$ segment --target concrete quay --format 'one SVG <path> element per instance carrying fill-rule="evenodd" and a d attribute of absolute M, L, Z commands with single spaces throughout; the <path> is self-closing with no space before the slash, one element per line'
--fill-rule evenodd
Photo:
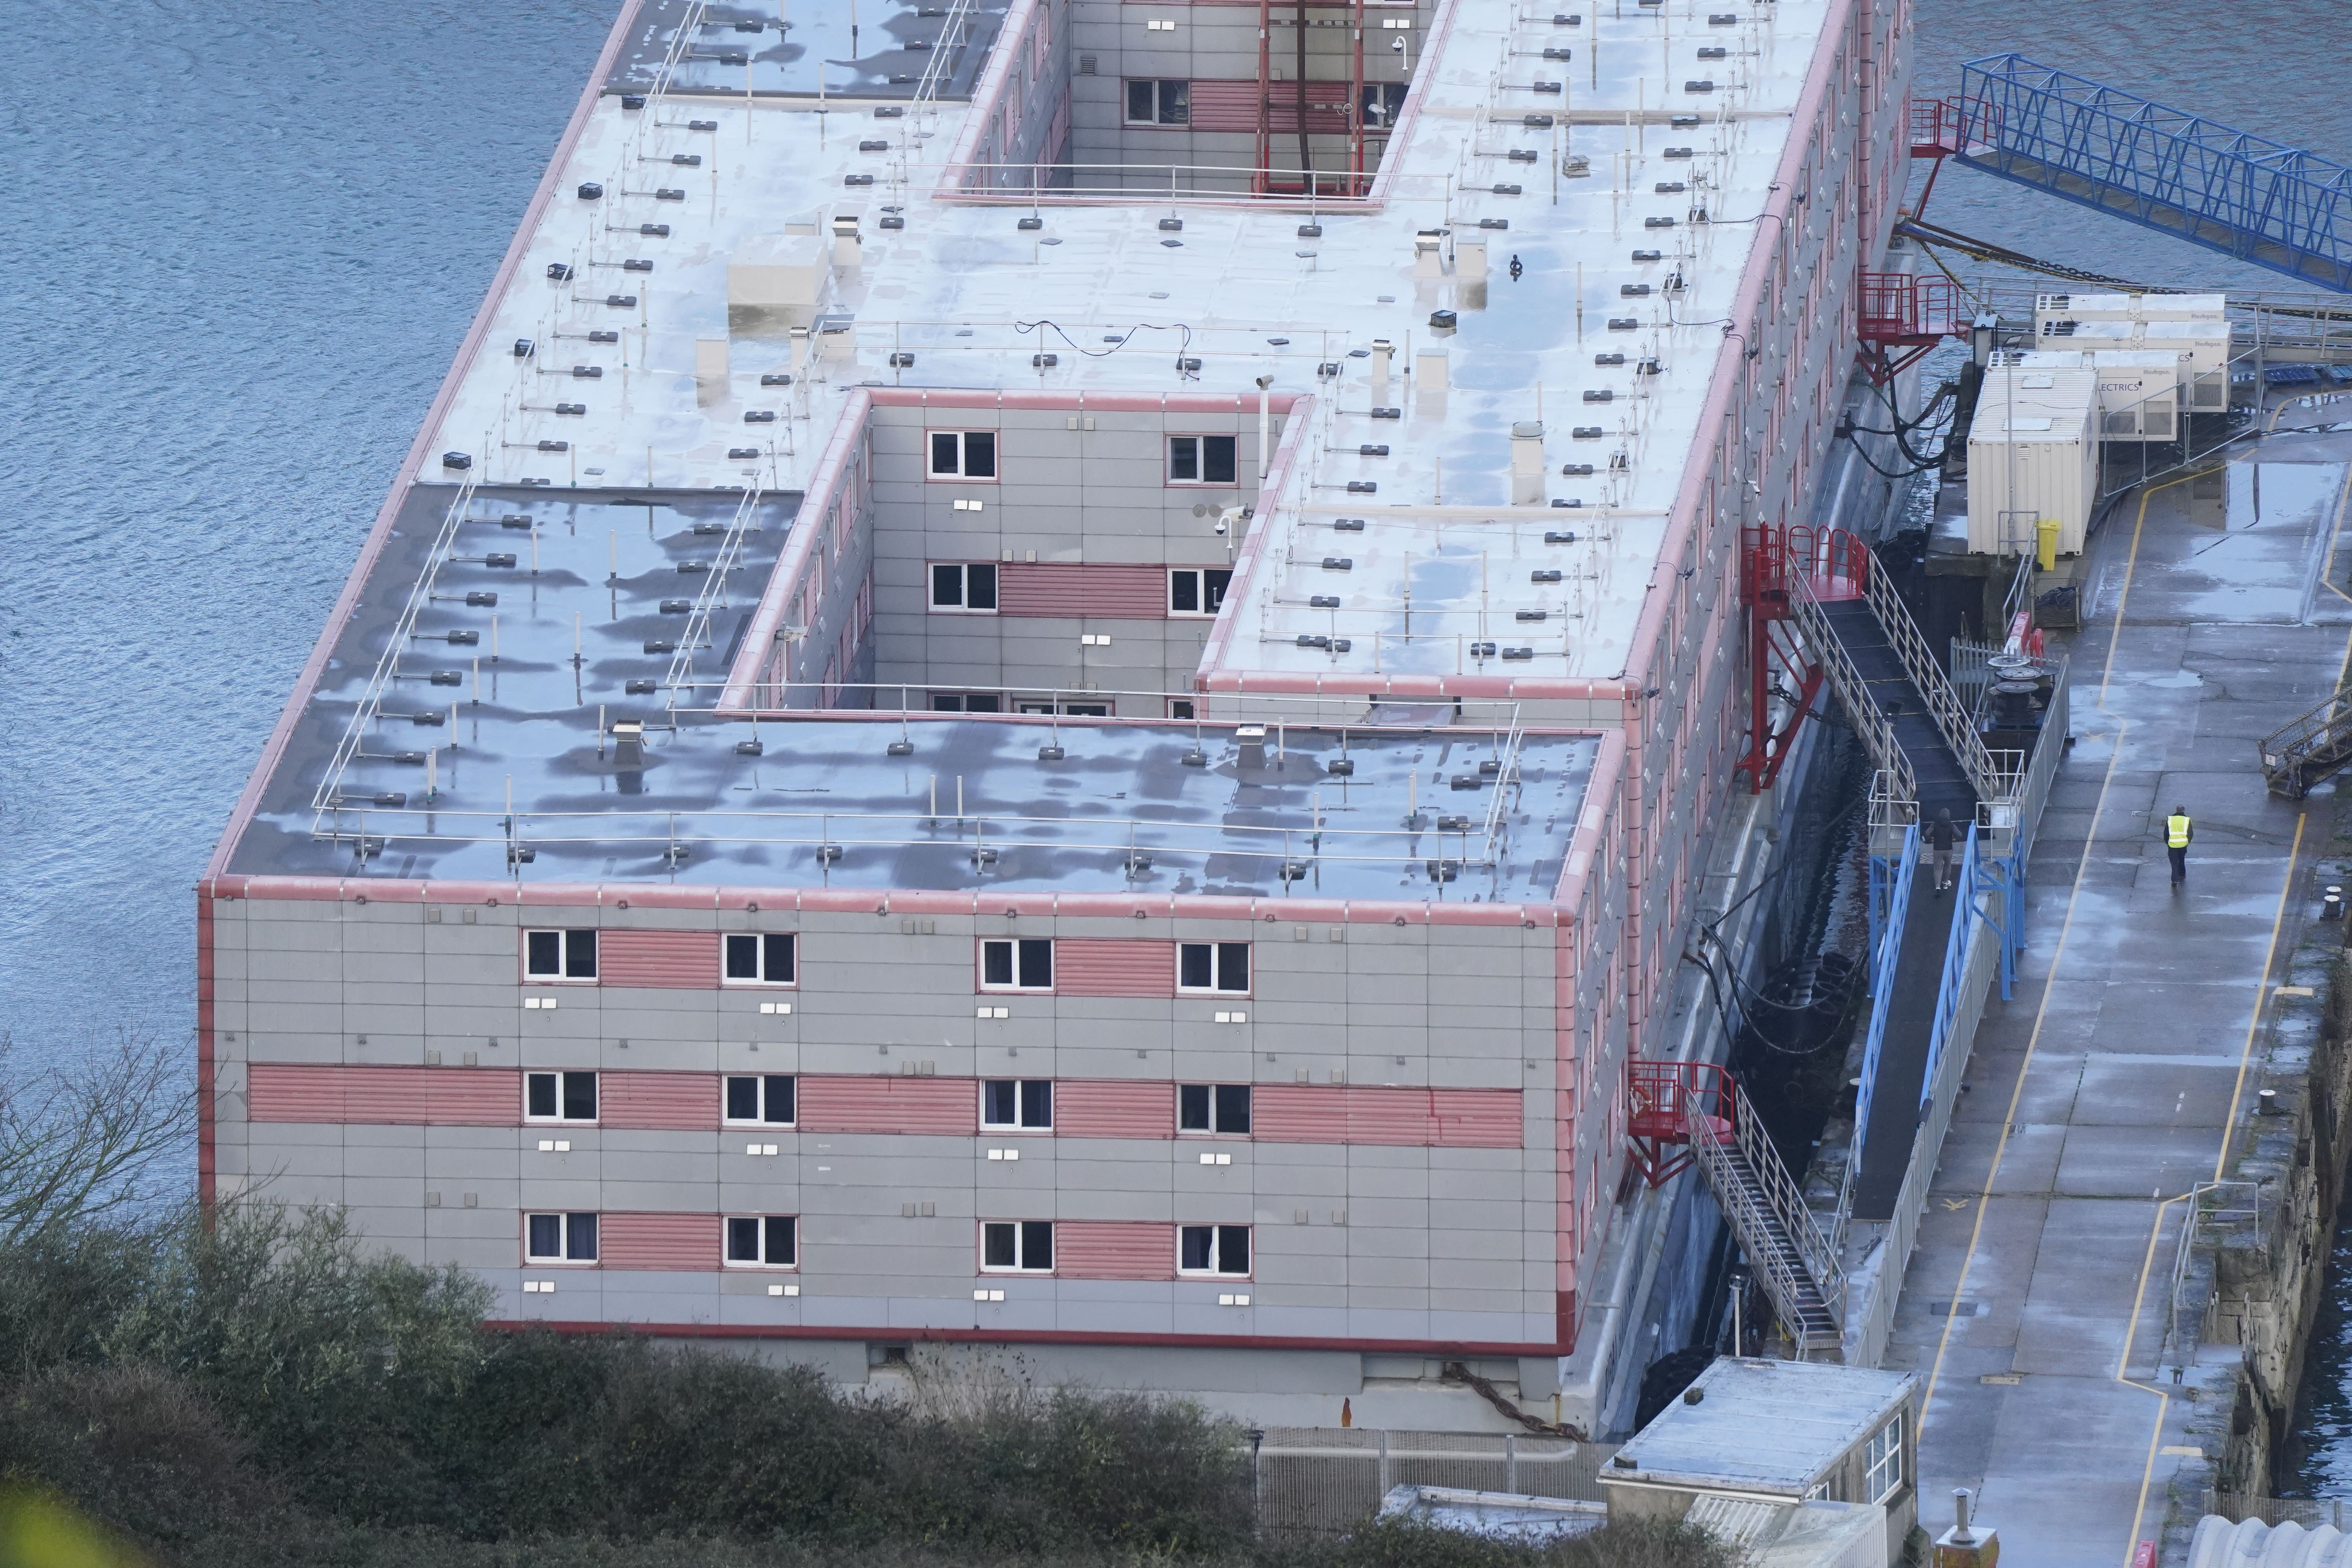
<path fill-rule="evenodd" d="M 2243 1148 L 2284 959 L 2316 904 L 2309 870 L 2334 845 L 2332 786 L 2298 804 L 2269 796 L 2255 762 L 2255 742 L 2321 698 L 2347 669 L 2352 599 L 2337 548 L 2352 462 L 2352 425 L 2279 431 L 2233 447 L 2218 461 L 2124 499 L 2090 545 L 2082 631 L 2061 642 L 2073 662 L 2075 743 L 2055 785 L 2029 874 L 2027 945 L 2013 997 L 1989 1004 L 1906 1281 L 1887 1363 L 1927 1378 L 1921 1447 L 1923 1523 L 1940 1520 L 1951 1488 L 1973 1488 L 2012 1565 L 2124 1564 L 2164 1527 L 2169 1480 L 2207 1461 L 2213 1413 L 2198 1400 L 2229 1386 L 2229 1370 L 2165 1358 L 2166 1301 L 2178 1238 L 2198 1184 L 2215 1182 Z M 2170 889 L 2160 818 L 2184 803 L 2198 825 L 2185 889 Z"/>

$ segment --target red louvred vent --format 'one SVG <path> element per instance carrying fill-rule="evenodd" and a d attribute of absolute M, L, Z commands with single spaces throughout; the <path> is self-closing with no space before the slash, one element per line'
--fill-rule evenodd
<path fill-rule="evenodd" d="M 1165 618 L 1167 615 L 1167 573 L 1161 566 L 1056 563 L 1007 563 L 1001 567 L 999 615 L 1013 616 Z"/>
<path fill-rule="evenodd" d="M 978 1131 L 977 1087 L 973 1079 L 908 1076 L 845 1076 L 801 1079 L 799 1088 L 799 1126 L 806 1131 L 974 1135 Z"/>
<path fill-rule="evenodd" d="M 709 1272 L 721 1268 L 720 1216 L 706 1214 L 606 1213 L 598 1217 L 598 1261 L 606 1268 L 651 1269 Z"/>
<path fill-rule="evenodd" d="M 1093 1080 L 1064 1080 L 1055 1085 L 1055 1121 L 1056 1133 L 1065 1137 L 1139 1139 L 1169 1139 L 1174 1137 L 1175 1085 L 1162 1081 Z"/>
<path fill-rule="evenodd" d="M 613 1128 L 698 1131 L 716 1129 L 719 1124 L 719 1080 L 711 1074 L 684 1072 L 606 1071 L 600 1075 L 598 1112 L 601 1124 Z"/>
<path fill-rule="evenodd" d="M 1162 1280 L 1175 1279 L 1175 1226 L 1166 1223 L 1081 1221 L 1057 1221 L 1055 1229 L 1055 1272 L 1065 1278 L 1131 1280 Z"/>
<path fill-rule="evenodd" d="M 248 1117 L 252 1121 L 468 1126 L 514 1126 L 521 1121 L 520 1076 L 512 1070 L 414 1066 L 371 1066 L 256 1062 L 248 1068 Z"/>
<path fill-rule="evenodd" d="M 1253 1129 L 1259 1141 L 1407 1146 L 1519 1147 L 1524 1142 L 1520 1091 L 1501 1089 L 1447 1089 L 1332 1085 L 1258 1085 L 1253 1098 Z"/>
<path fill-rule="evenodd" d="M 1144 939 L 1061 939 L 1055 943 L 1055 990 L 1061 995 L 1165 997 L 1175 994 L 1175 945 L 1172 942 Z"/>
<path fill-rule="evenodd" d="M 609 930 L 600 931 L 597 945 L 599 984 L 604 986 L 692 989 L 716 989 L 719 984 L 719 938 L 714 932 Z"/>
<path fill-rule="evenodd" d="M 1193 132 L 1255 133 L 1258 126 L 1258 108 L 1262 90 L 1270 100 L 1271 130 L 1277 133 L 1297 134 L 1297 82 L 1276 82 L 1263 90 L 1255 79 L 1211 80 L 1195 78 L 1190 88 L 1189 123 Z M 1348 84 L 1309 80 L 1307 85 L 1308 127 L 1311 133 L 1345 134 L 1348 130 Z M 1295 149 L 1289 168 L 1296 169 Z"/>

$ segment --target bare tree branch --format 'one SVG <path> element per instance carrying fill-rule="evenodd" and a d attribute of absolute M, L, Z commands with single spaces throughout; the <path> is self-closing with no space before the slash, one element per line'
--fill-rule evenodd
<path fill-rule="evenodd" d="M 12 1070 L 13 1040 L 0 1032 L 0 1243 L 145 1203 L 158 1165 L 184 1153 L 195 1124 L 195 1105 L 184 1058 L 141 1028 L 119 1026 L 110 1046 L 96 1039 L 66 1064 L 21 1075 Z"/>

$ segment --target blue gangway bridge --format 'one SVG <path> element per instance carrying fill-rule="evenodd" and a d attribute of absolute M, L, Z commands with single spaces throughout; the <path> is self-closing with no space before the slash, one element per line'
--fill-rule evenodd
<path fill-rule="evenodd" d="M 1913 155 L 1942 157 L 2150 227 L 2328 290 L 2352 292 L 2352 169 L 2305 151 L 2219 124 L 2011 53 L 1967 63 L 1958 100 L 1915 104 Z"/>

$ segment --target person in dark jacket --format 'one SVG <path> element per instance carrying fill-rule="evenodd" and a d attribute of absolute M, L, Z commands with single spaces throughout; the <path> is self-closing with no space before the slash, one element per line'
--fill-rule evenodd
<path fill-rule="evenodd" d="M 1951 886 L 1955 847 L 1958 843 L 1959 831 L 1948 808 L 1939 810 L 1937 820 L 1930 826 L 1928 835 L 1935 877 L 1935 889 L 1941 894 Z"/>

